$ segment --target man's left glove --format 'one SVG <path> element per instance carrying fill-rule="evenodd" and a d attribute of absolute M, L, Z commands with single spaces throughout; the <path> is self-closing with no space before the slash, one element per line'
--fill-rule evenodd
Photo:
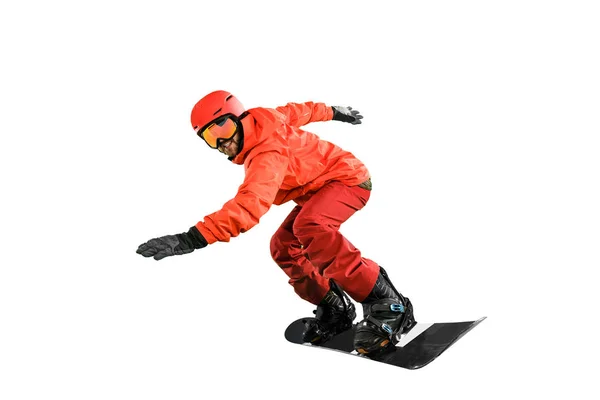
<path fill-rule="evenodd" d="M 152 239 L 145 243 L 139 246 L 136 252 L 146 257 L 154 257 L 155 260 L 160 260 L 168 256 L 179 255 L 190 253 L 197 249 L 203 248 L 208 244 L 205 238 L 200 233 L 194 225 L 188 232 L 174 235 L 169 235 Z"/>
<path fill-rule="evenodd" d="M 357 110 L 353 110 L 352 107 L 332 106 L 333 112 L 333 120 L 336 120 L 353 124 L 362 124 L 361 120 L 363 117 Z"/>

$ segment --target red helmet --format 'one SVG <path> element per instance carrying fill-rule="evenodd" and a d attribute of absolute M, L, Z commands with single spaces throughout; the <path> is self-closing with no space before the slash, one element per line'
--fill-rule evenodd
<path fill-rule="evenodd" d="M 219 90 L 208 94 L 198 101 L 193 108 L 191 114 L 191 122 L 193 129 L 197 132 L 219 117 L 228 114 L 239 117 L 245 110 L 240 101 L 230 93 L 225 91 Z"/>

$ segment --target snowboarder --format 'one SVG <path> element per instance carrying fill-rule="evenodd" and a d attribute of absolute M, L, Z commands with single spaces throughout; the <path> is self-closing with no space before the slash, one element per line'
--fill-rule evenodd
<path fill-rule="evenodd" d="M 214 91 L 195 103 L 191 113 L 191 124 L 194 130 L 210 147 L 224 153 L 233 163 L 245 166 L 245 178 L 234 198 L 224 204 L 220 210 L 208 215 L 186 232 L 152 239 L 138 247 L 137 253 L 158 260 L 168 256 L 186 254 L 218 241 L 226 242 L 253 227 L 273 204 L 280 205 L 292 200 L 297 204 L 273 236 L 270 245 L 272 258 L 289 277 L 289 282 L 300 297 L 316 306 L 315 317 L 306 323 L 303 338 L 305 342 L 318 344 L 351 327 L 356 315 L 355 307 L 348 295 L 363 305 L 364 318 L 356 328 L 354 347 L 360 353 L 371 357 L 397 343 L 397 334 L 407 331 L 415 325 L 411 302 L 396 290 L 385 270 L 375 262 L 363 256 L 339 231 L 341 224 L 367 204 L 372 186 L 370 175 L 365 165 L 351 153 L 300 128 L 308 123 L 333 120 L 359 125 L 363 116 L 350 107 L 330 106 L 318 102 L 290 103 L 275 109 L 261 107 L 246 110 L 238 99 L 226 91 Z"/>

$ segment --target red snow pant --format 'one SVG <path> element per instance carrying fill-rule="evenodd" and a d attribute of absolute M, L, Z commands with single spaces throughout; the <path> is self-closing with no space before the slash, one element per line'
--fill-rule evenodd
<path fill-rule="evenodd" d="M 272 238 L 270 248 L 273 259 L 289 277 L 289 282 L 300 297 L 316 305 L 322 300 L 330 288 L 328 279 L 333 279 L 350 297 L 359 302 L 368 296 L 375 284 L 379 273 L 379 267 L 377 263 L 361 256 L 361 252 L 350 243 L 339 231 L 341 224 L 356 212 L 365 206 L 370 196 L 370 191 L 357 186 L 350 187 L 338 182 L 331 182 L 312 195 L 302 206 L 296 206 L 284 221 Z"/>

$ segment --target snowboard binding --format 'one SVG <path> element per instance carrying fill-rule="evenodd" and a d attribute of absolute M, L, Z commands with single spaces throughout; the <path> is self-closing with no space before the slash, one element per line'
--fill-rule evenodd
<path fill-rule="evenodd" d="M 413 313 L 413 308 L 409 299 L 403 296 L 396 290 L 384 269 L 380 267 L 380 273 L 373 289 L 363 302 L 364 319 L 358 323 L 355 331 L 354 346 L 357 353 L 370 357 L 377 357 L 389 349 L 393 349 L 400 339 L 400 335 L 406 333 L 416 325 Z"/>
<path fill-rule="evenodd" d="M 316 345 L 324 343 L 336 335 L 352 328 L 354 319 L 356 318 L 356 311 L 355 306 L 343 290 L 332 280 L 330 280 L 330 290 L 314 311 L 315 318 L 305 319 L 303 320 L 305 327 L 302 338 L 303 342 L 314 344 Z"/>

